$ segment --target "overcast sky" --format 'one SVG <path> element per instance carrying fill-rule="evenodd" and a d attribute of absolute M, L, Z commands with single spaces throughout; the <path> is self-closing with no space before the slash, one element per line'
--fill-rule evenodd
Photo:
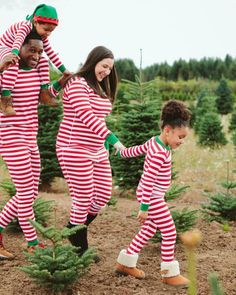
<path fill-rule="evenodd" d="M 217 57 L 224 58 L 227 53 L 234 57 L 236 56 L 236 0 L 107 0 L 41 0 L 0 0 L 0 35 L 12 24 L 25 19 L 26 14 L 31 14 L 37 5 L 43 3 L 54 6 L 57 10 L 59 18 L 59 25 L 50 37 L 50 41 L 55 51 L 59 53 L 61 59 L 69 70 L 73 71 L 77 70 L 79 64 L 85 60 L 90 50 L 97 45 L 103 45 L 112 50 L 116 58 L 131 58 L 138 67 L 140 63 L 140 47 L 142 51 L 142 66 L 145 67 L 153 64 L 167 61 L 170 64 L 181 58 L 187 60 L 191 58 L 201 59 L 203 57 Z"/>

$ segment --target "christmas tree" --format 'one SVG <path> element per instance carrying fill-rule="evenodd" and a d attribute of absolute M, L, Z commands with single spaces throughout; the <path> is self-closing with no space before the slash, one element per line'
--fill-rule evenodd
<path fill-rule="evenodd" d="M 81 225 L 77 226 L 70 229 L 66 228 L 60 229 L 62 230 L 57 229 L 53 226 L 46 228 L 34 221 L 30 221 L 40 233 L 46 238 L 51 241 L 52 246 L 44 248 L 36 248 L 33 253 L 26 253 L 26 257 L 31 264 L 27 266 L 20 267 L 20 269 L 29 275 L 36 282 L 51 289 L 54 293 L 66 289 L 73 283 L 77 281 L 80 277 L 86 273 L 86 270 L 93 260 L 94 254 L 92 249 L 88 249 L 81 257 L 77 253 L 77 248 L 67 244 L 63 244 L 62 241 L 78 230 L 83 228 L 85 226 Z"/>

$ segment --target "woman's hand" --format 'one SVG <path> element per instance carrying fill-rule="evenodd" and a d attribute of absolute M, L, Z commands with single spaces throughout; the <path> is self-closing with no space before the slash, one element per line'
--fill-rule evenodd
<path fill-rule="evenodd" d="M 117 142 L 113 145 L 116 150 L 115 155 L 116 153 L 117 155 L 118 151 L 123 151 L 126 147 L 119 141 Z"/>
<path fill-rule="evenodd" d="M 66 75 L 63 74 L 58 80 L 58 82 L 62 88 L 65 86 L 68 81 L 73 75 L 74 74 Z"/>

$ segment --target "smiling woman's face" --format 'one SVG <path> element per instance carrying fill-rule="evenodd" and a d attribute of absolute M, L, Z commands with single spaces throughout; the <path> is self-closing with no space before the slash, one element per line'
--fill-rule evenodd
<path fill-rule="evenodd" d="M 30 39 L 28 43 L 24 44 L 21 48 L 19 56 L 21 58 L 19 62 L 21 66 L 35 68 L 38 64 L 40 58 L 43 52 L 43 43 L 41 40 L 35 39 Z"/>
<path fill-rule="evenodd" d="M 96 79 L 100 82 L 106 77 L 110 74 L 114 64 L 114 60 L 111 58 L 106 58 L 104 59 L 103 59 L 99 62 L 96 64 L 95 69 L 95 73 Z"/>

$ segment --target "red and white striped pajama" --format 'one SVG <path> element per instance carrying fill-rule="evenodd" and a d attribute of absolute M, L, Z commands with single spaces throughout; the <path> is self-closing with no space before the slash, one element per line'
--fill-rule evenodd
<path fill-rule="evenodd" d="M 8 168 L 11 177 L 16 189 L 16 194 L 5 206 L 0 214 L 0 227 L 5 228 L 14 218 L 18 218 L 21 227 L 25 237 L 28 242 L 32 241 L 37 239 L 36 231 L 27 219 L 34 219 L 34 214 L 32 206 L 35 199 L 38 195 L 38 188 L 40 172 L 40 157 L 37 144 L 38 116 L 38 99 L 40 88 L 40 78 L 37 69 L 33 69 L 29 70 L 19 69 L 18 77 L 16 81 L 15 87 L 12 93 L 13 105 L 16 112 L 16 116 L 5 116 L 0 112 L 0 153 Z M 55 97 L 58 93 L 51 86 L 50 90 Z"/>
<path fill-rule="evenodd" d="M 104 147 L 105 138 L 111 133 L 106 127 L 105 118 L 111 111 L 111 104 L 108 98 L 103 98 L 96 94 L 83 78 L 76 77 L 69 81 L 64 90 L 63 100 L 64 112 L 63 120 L 61 122 L 57 139 L 57 153 L 58 159 L 69 188 L 70 195 L 72 199 L 72 205 L 70 215 L 70 224 L 84 224 L 88 214 L 96 215 L 102 207 L 104 207 L 111 197 L 112 181 L 111 169 L 107 152 Z"/>
<path fill-rule="evenodd" d="M 168 207 L 165 201 L 164 196 L 170 185 L 171 179 L 171 150 L 161 142 L 158 137 L 153 137 L 144 144 L 128 148 L 120 152 L 121 157 L 135 157 L 142 154 L 146 154 L 144 165 L 144 170 L 139 183 L 136 194 L 142 210 L 142 206 L 148 208 L 148 217 L 142 226 L 138 234 L 134 238 L 126 250 L 127 254 L 132 254 L 139 253 L 144 246 L 155 234 L 158 228 L 160 230 L 162 238 L 161 251 L 161 257 L 163 262 L 170 262 L 174 261 L 174 254 L 176 238 L 176 229 Z"/>
<path fill-rule="evenodd" d="M 23 43 L 27 35 L 32 31 L 33 27 L 32 23 L 29 21 L 23 21 L 16 23 L 9 27 L 7 31 L 1 36 L 0 41 L 0 60 L 5 56 L 10 53 L 11 53 L 13 49 L 15 53 L 18 54 Z M 5 70 L 2 76 L 2 90 L 6 89 L 12 91 L 15 85 L 16 80 L 18 75 L 19 63 L 12 65 L 6 70 Z M 44 50 L 47 55 L 52 63 L 59 69 L 65 70 L 65 68 L 58 56 L 53 50 L 49 42 L 48 38 L 42 40 L 43 42 Z M 40 75 L 40 81 L 41 85 L 50 83 L 49 72 L 49 64 L 44 62 L 47 60 L 43 57 L 41 57 L 37 66 L 38 71 Z"/>

